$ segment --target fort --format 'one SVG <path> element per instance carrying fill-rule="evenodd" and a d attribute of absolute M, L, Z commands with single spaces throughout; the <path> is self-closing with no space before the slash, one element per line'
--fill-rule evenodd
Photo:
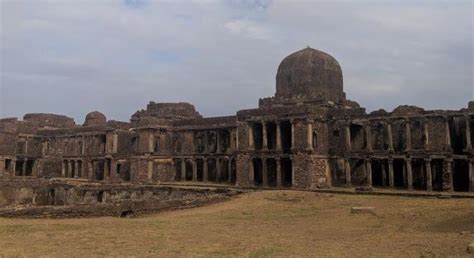
<path fill-rule="evenodd" d="M 148 200 L 150 196 L 173 196 L 162 184 L 180 181 L 217 183 L 237 189 L 241 187 L 305 189 L 309 190 L 339 187 L 387 188 L 394 190 L 436 192 L 474 192 L 473 151 L 474 125 L 474 101 L 469 102 L 462 110 L 425 110 L 419 107 L 402 105 L 389 112 L 382 109 L 369 113 L 356 102 L 347 99 L 343 89 L 343 77 L 340 65 L 331 55 L 308 47 L 288 56 L 280 63 L 276 76 L 276 91 L 275 96 L 259 99 L 258 108 L 237 111 L 235 115 L 223 117 L 203 117 L 190 103 L 149 103 L 145 109 L 135 112 L 128 122 L 108 120 L 104 114 L 96 111 L 89 113 L 82 125 L 76 124 L 73 118 L 54 114 L 26 114 L 21 121 L 16 118 L 4 118 L 0 120 L 0 208 L 22 204 L 37 206 L 112 203 L 117 199 Z M 183 188 L 174 200 L 221 194 L 230 195 L 236 193 L 226 189 L 203 192 Z"/>

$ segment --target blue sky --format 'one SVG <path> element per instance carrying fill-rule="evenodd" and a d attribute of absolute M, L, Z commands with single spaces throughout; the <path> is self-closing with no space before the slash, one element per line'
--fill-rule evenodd
<path fill-rule="evenodd" d="M 382 108 L 390 111 L 400 104 L 418 105 L 427 109 L 459 109 L 466 106 L 468 101 L 474 99 L 473 1 L 373 1 L 366 0 L 312 1 L 232 0 L 226 1 L 208 0 L 164 1 L 142 0 L 1 0 L 0 69 L 0 117 L 22 117 L 24 113 L 35 112 L 61 113 L 72 117 L 80 124 L 89 111 L 100 110 L 110 119 L 127 121 L 136 110 L 144 108 L 149 101 L 162 102 L 186 101 L 193 103 L 204 116 L 233 115 L 239 109 L 256 107 L 259 98 L 271 96 L 275 93 L 275 77 L 278 64 L 285 56 L 308 45 L 329 53 L 337 58 L 343 69 L 345 91 L 349 99 L 357 101 L 370 111 Z"/>

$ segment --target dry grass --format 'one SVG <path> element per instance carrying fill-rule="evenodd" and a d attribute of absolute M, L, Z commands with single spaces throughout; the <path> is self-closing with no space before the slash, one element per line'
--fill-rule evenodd
<path fill-rule="evenodd" d="M 99 218 L 56 220 L 46 219 L 0 219 L 0 255 L 15 256 L 163 256 L 244 256 L 256 257 L 279 256 L 418 256 L 468 256 L 466 249 L 467 244 L 474 241 L 474 199 L 428 199 L 399 197 L 335 195 L 290 191 L 265 191 L 242 195 L 231 201 L 193 209 L 175 211 L 135 218 Z M 351 206 L 376 206 L 376 214 L 350 214 Z"/>

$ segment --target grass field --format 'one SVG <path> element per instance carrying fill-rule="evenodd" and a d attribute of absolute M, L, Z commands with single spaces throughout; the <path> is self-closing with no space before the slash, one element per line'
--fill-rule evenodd
<path fill-rule="evenodd" d="M 230 201 L 197 208 L 167 212 L 135 218 L 115 218 L 111 217 L 79 219 L 0 219 L 0 256 L 117 256 L 245 256 L 256 257 L 279 256 L 416 256 L 470 256 L 466 251 L 467 244 L 474 242 L 474 199 L 435 199 L 377 196 L 334 195 L 292 191 L 262 191 L 241 195 Z M 349 209 L 354 206 L 376 206 L 376 214 L 351 214 Z"/>

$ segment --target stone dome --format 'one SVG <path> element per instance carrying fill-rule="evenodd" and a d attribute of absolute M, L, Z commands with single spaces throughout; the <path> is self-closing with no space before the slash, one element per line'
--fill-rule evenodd
<path fill-rule="evenodd" d="M 91 112 L 86 115 L 85 121 L 83 125 L 86 126 L 105 126 L 106 124 L 106 116 L 100 112 L 96 111 L 92 112 Z"/>
<path fill-rule="evenodd" d="M 328 54 L 312 48 L 308 47 L 292 54 L 283 59 L 278 68 L 276 79 L 276 92 L 275 97 L 280 98 L 289 98 L 322 99 L 335 102 L 340 102 L 345 99 L 345 95 L 343 91 L 343 79 L 341 67 L 335 58 Z"/>

